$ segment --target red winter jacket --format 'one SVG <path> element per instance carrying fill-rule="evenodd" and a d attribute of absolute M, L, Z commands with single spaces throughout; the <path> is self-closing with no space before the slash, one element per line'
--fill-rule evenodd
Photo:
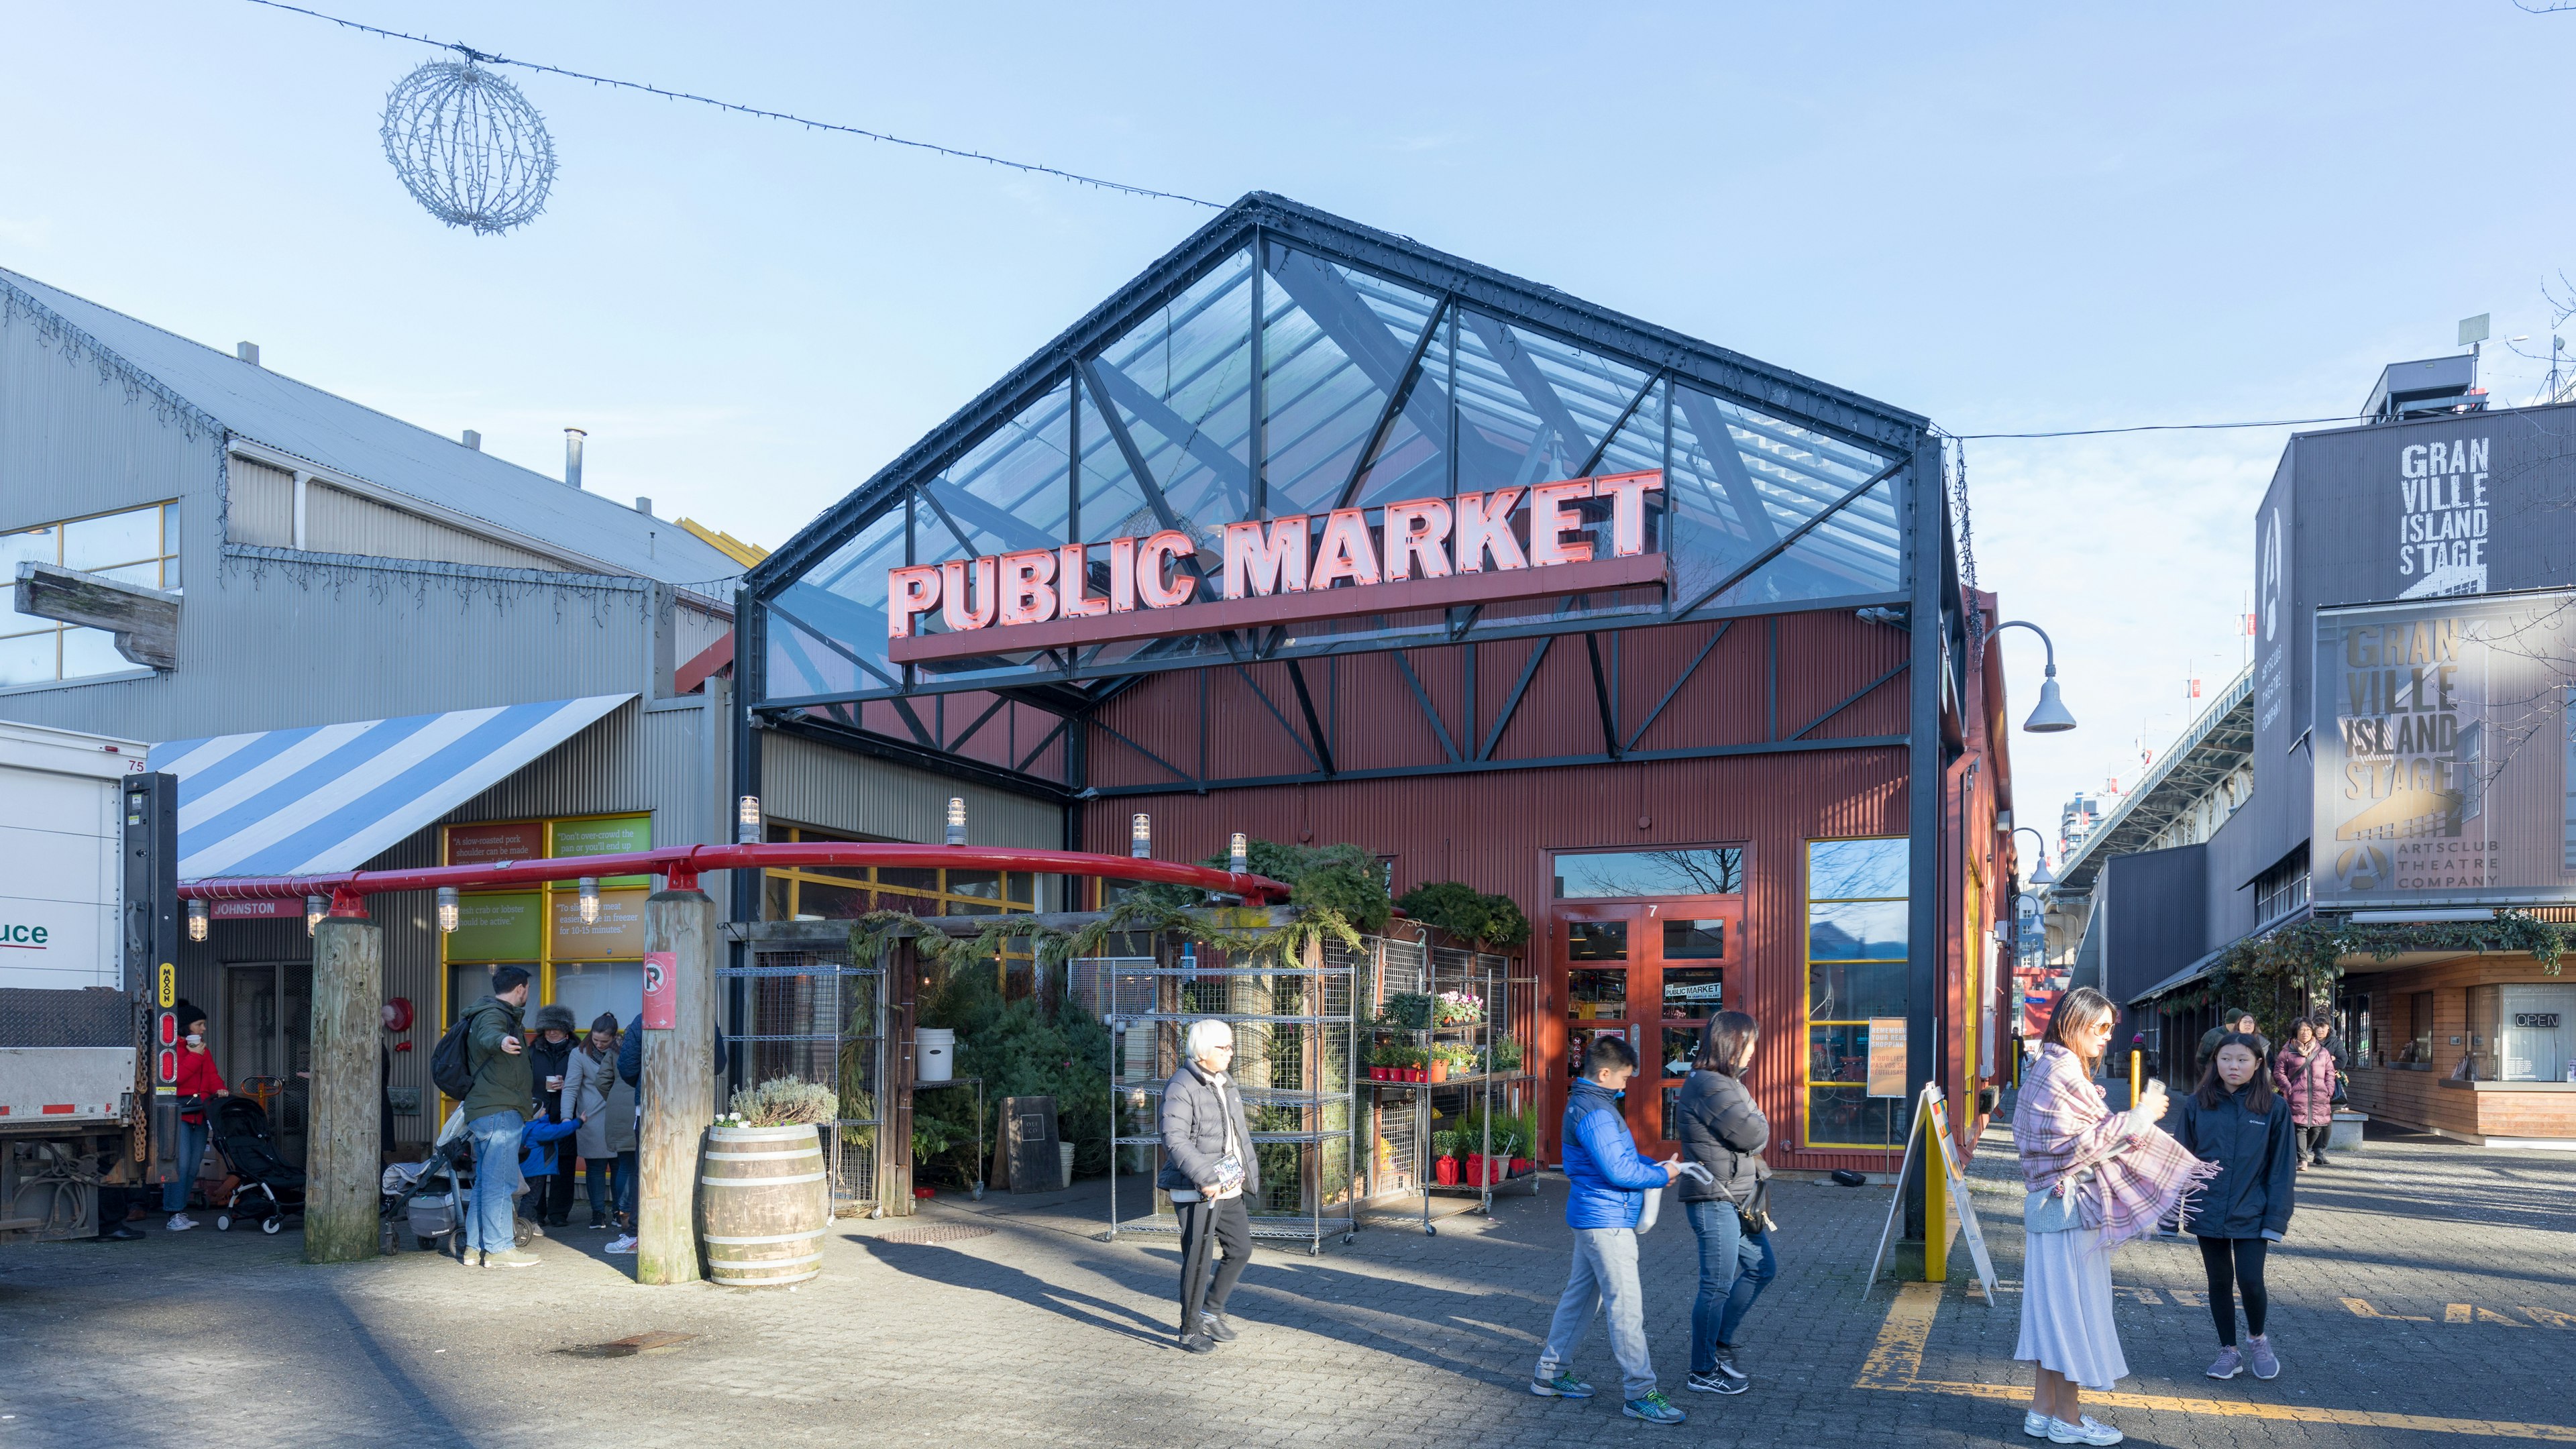
<path fill-rule="evenodd" d="M 2284 1047 L 2275 1058 L 2275 1076 L 2281 1092 L 2290 1105 L 2292 1121 L 2300 1127 L 2324 1126 L 2333 1122 L 2332 1096 L 2335 1084 L 2334 1056 L 2320 1044 L 2303 1057 L 2295 1046 Z"/>
<path fill-rule="evenodd" d="M 211 1052 L 191 1051 L 183 1045 L 177 1050 L 176 1089 L 180 1096 L 209 1099 L 226 1090 L 226 1084 L 215 1065 Z M 208 1119 L 203 1111 L 183 1113 L 183 1119 L 193 1123 L 201 1123 Z"/>

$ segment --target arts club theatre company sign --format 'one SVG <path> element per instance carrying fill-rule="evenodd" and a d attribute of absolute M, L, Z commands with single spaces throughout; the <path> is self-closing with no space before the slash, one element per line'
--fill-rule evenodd
<path fill-rule="evenodd" d="M 1666 582 L 1666 555 L 1646 547 L 1647 499 L 1664 485 L 1660 471 L 1646 471 L 1390 503 L 1381 510 L 1339 509 L 1327 513 L 1225 523 L 1220 559 L 1206 560 L 1200 542 L 1177 527 L 1105 543 L 1106 589 L 1096 592 L 1094 546 L 1076 543 L 888 570 L 889 655 L 896 663 L 924 663 L 1005 653 L 1656 586 Z M 1584 519 L 1585 501 L 1607 505 L 1607 528 Z"/>

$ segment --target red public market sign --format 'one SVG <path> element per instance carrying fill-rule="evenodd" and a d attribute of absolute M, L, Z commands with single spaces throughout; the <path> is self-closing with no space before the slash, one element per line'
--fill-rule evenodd
<path fill-rule="evenodd" d="M 1200 553 L 1198 542 L 1177 528 L 1107 543 L 1108 591 L 1090 593 L 1088 546 L 1080 543 L 888 570 L 889 656 L 896 663 L 928 662 L 1009 652 L 1458 606 L 1662 584 L 1665 558 L 1645 547 L 1645 495 L 1664 486 L 1657 470 L 1388 503 L 1374 532 L 1362 508 L 1332 510 L 1316 533 L 1309 514 L 1226 524 L 1220 569 L 1198 576 L 1181 562 Z M 1609 501 L 1609 556 L 1597 558 L 1573 506 L 1586 498 Z M 917 632 L 915 622 L 936 610 L 945 632 Z M 1526 546 L 1514 521 L 1526 499 Z"/>

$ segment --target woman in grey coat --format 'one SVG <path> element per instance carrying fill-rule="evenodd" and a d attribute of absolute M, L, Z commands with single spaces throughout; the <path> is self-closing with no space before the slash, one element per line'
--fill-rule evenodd
<path fill-rule="evenodd" d="M 617 1021 L 613 1013 L 604 1013 L 592 1023 L 584 1042 L 568 1056 L 563 1094 L 566 1110 L 583 1122 L 576 1136 L 577 1150 L 584 1163 L 592 1230 L 609 1227 L 611 1206 L 624 1200 L 619 1180 L 620 1153 L 633 1151 L 635 1130 L 632 1090 L 617 1076 Z"/>
<path fill-rule="evenodd" d="M 1233 1032 L 1222 1020 L 1204 1019 L 1190 1024 L 1183 1046 L 1187 1060 L 1165 1085 L 1159 1123 L 1164 1159 L 1156 1185 L 1170 1195 L 1180 1220 L 1182 1256 L 1180 1348 L 1203 1354 L 1238 1336 L 1224 1313 L 1230 1294 L 1247 1265 L 1252 1244 L 1246 1199 L 1259 1193 L 1258 1164 L 1239 1091 L 1228 1070 L 1233 1057 Z M 1224 1259 L 1211 1278 L 1212 1247 L 1222 1246 Z"/>
<path fill-rule="evenodd" d="M 1766 1221 L 1768 1167 L 1760 1156 L 1768 1141 L 1768 1123 L 1742 1079 L 1753 1059 L 1759 1026 L 1749 1014 L 1727 1010 L 1712 1019 L 1676 1105 L 1679 1137 L 1686 1158 L 1709 1171 L 1711 1183 L 1684 1177 L 1679 1194 L 1698 1241 L 1700 1286 L 1692 1313 L 1691 1360 L 1686 1386 L 1696 1391 L 1735 1395 L 1748 1387 L 1749 1377 L 1736 1362 L 1735 1339 L 1745 1315 L 1778 1270 L 1767 1232 L 1743 1232 L 1745 1217 Z"/>

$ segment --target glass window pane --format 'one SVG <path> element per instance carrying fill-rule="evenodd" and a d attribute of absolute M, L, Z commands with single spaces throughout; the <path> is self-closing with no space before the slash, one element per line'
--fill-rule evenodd
<path fill-rule="evenodd" d="M 1663 955 L 1666 960 L 1718 959 L 1724 956 L 1724 921 L 1720 919 L 1704 920 L 1666 920 L 1663 925 Z"/>
<path fill-rule="evenodd" d="M 47 628 L 39 632 L 0 638 L 0 687 L 49 681 L 57 678 L 57 629 Z M 0 619 L 15 620 L 21 616 L 0 614 Z"/>
<path fill-rule="evenodd" d="M 148 588 L 159 588 L 161 584 L 161 564 L 157 561 L 147 561 L 111 569 L 95 570 L 103 577 Z"/>
<path fill-rule="evenodd" d="M 1867 1084 L 1868 1028 L 1866 1024 L 1813 1025 L 1809 1029 L 1809 1051 L 1808 1074 L 1811 1083 Z"/>
<path fill-rule="evenodd" d="M 925 505 L 934 500 L 947 521 L 963 532 L 975 556 L 1019 549 L 1053 549 L 1064 542 L 1069 494 L 1068 387 L 1061 384 L 948 467 L 926 486 Z M 881 575 L 870 581 L 880 596 L 886 585 Z"/>
<path fill-rule="evenodd" d="M 1249 516 L 1250 253 L 1236 253 L 1097 358 L 1091 371 L 1177 517 L 1208 527 Z"/>
<path fill-rule="evenodd" d="M 59 563 L 60 529 L 51 525 L 15 533 L 0 535 L 0 576 L 14 580 L 16 563 L 29 560 L 46 563 Z"/>
<path fill-rule="evenodd" d="M 1901 901 L 1879 902 L 1827 902 L 1809 907 L 1809 957 L 1813 960 L 1903 960 L 1907 953 L 1909 904 Z"/>
<path fill-rule="evenodd" d="M 1875 1017 L 1902 1017 L 1908 1013 L 1907 966 L 1901 962 L 1812 965 L 1810 969 L 1810 1019 L 1848 1021 Z"/>
<path fill-rule="evenodd" d="M 877 882 L 880 887 L 912 891 L 934 892 L 939 889 L 939 872 L 934 869 L 881 867 L 877 871 Z"/>
<path fill-rule="evenodd" d="M 1812 900 L 1863 898 L 1900 898 L 1908 894 L 1909 842 L 1902 837 L 1861 840 L 1815 841 L 1809 844 L 1808 898 Z"/>
<path fill-rule="evenodd" d="M 132 670 L 139 667 L 116 651 L 112 632 L 83 628 L 66 628 L 62 635 L 62 678 L 70 679 Z"/>
<path fill-rule="evenodd" d="M 1555 857 L 1556 895 L 1560 898 L 1609 898 L 1740 893 L 1742 886 L 1742 852 L 1737 848 L 1705 850 L 1685 849 L 1646 852 L 1562 854 Z"/>
<path fill-rule="evenodd" d="M 156 558 L 159 554 L 159 508 L 153 507 L 71 522 L 63 525 L 63 563 L 75 569 L 96 569 Z"/>
<path fill-rule="evenodd" d="M 1631 1034 L 1625 1025 L 1606 1025 L 1589 1027 L 1569 1027 L 1568 1034 L 1567 1056 L 1562 1069 L 1570 1076 L 1581 1072 L 1591 1042 L 1599 1037 L 1608 1036 L 1629 1039 Z"/>
<path fill-rule="evenodd" d="M 1644 373 L 1469 310 L 1460 317 L 1456 371 L 1460 445 L 1459 490 L 1475 491 L 1572 477 L 1645 381 Z"/>
<path fill-rule="evenodd" d="M 862 887 L 828 884 L 806 878 L 797 882 L 797 919 L 853 919 L 869 910 L 869 893 Z"/>
<path fill-rule="evenodd" d="M 1626 1018 L 1627 974 L 1625 969 L 1582 968 L 1568 971 L 1569 1016 L 1577 1020 L 1620 1020 Z"/>
<path fill-rule="evenodd" d="M 950 893 L 988 899 L 1000 899 L 999 878 L 996 873 L 985 871 L 948 871 L 947 876 L 947 889 Z"/>
<path fill-rule="evenodd" d="M 1662 1016 L 1667 1020 L 1706 1018 L 1723 1009 L 1722 968 L 1710 967 L 1668 968 L 1662 972 L 1663 995 Z"/>
<path fill-rule="evenodd" d="M 601 1013 L 613 1013 L 620 1024 L 634 1021 L 641 1012 L 642 963 L 628 962 L 556 964 L 553 1001 L 570 1008 L 580 1032 L 585 1034 Z"/>
<path fill-rule="evenodd" d="M 1568 959 L 1580 961 L 1623 961 L 1627 959 L 1628 926 L 1627 922 L 1571 922 L 1569 926 Z"/>
<path fill-rule="evenodd" d="M 497 965 L 515 965 L 528 972 L 532 980 L 540 973 L 540 963 L 532 961 L 519 962 L 452 964 L 448 967 L 449 985 L 447 1011 L 449 1025 L 482 998 L 491 993 L 493 971 Z"/>
<path fill-rule="evenodd" d="M 1686 1079 L 1692 1070 L 1692 1061 L 1700 1046 L 1702 1031 L 1697 1026 L 1679 1027 L 1666 1026 L 1660 1031 L 1662 1074 L 1666 1079 Z M 1674 1135 L 1668 1127 L 1664 1136 L 1670 1140 Z"/>
<path fill-rule="evenodd" d="M 1272 516 L 1321 511 L 1334 507 L 1384 407 L 1386 393 L 1376 373 L 1400 366 L 1415 334 L 1408 334 L 1399 342 L 1377 340 L 1377 327 L 1363 327 L 1357 340 L 1342 336 L 1298 304 L 1298 294 L 1325 286 L 1316 276 L 1327 264 L 1273 243 L 1269 264 L 1274 275 L 1295 271 L 1294 286 L 1276 283 L 1265 288 L 1264 352 L 1268 499 Z M 1392 289 L 1389 293 L 1420 305 L 1389 325 L 1421 327 L 1434 304 L 1429 299 Z M 1362 316 L 1366 306 L 1328 313 L 1333 322 Z M 1374 347 L 1376 352 L 1355 362 L 1352 349 Z"/>
<path fill-rule="evenodd" d="M 1865 1087 L 1811 1088 L 1807 1129 L 1809 1144 L 1842 1144 L 1872 1146 L 1894 1146 L 1901 1142 L 1898 1131 L 1903 1103 L 1896 1099 L 1867 1097 Z"/>

